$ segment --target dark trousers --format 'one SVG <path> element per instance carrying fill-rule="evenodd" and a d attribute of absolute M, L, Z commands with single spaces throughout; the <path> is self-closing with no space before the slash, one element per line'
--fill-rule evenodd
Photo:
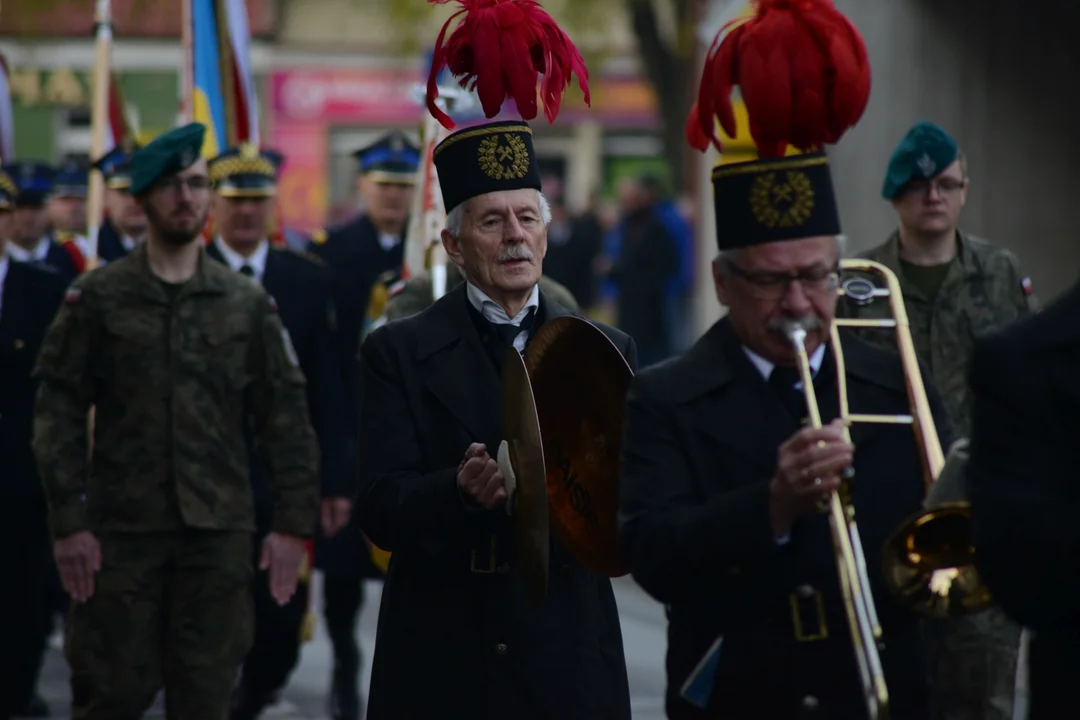
<path fill-rule="evenodd" d="M 138 720 L 151 705 L 158 691 L 164 686 L 167 717 L 171 720 L 194 718 L 220 719 L 227 717 L 236 674 L 252 642 L 251 556 L 252 534 L 185 529 L 177 532 L 104 534 L 98 537 L 102 553 L 102 568 L 96 577 L 94 594 L 86 604 L 73 603 L 66 626 L 65 651 L 71 670 L 73 720 Z"/>
<path fill-rule="evenodd" d="M 361 656 L 356 637 L 357 622 L 364 597 L 363 579 L 357 576 L 339 575 L 324 575 L 323 587 L 324 615 L 333 649 L 335 674 L 334 684 L 350 689 L 358 686 Z"/>
<path fill-rule="evenodd" d="M 283 688 L 299 660 L 303 622 L 308 608 L 310 581 L 299 584 L 293 597 L 283 606 L 279 605 L 270 593 L 269 572 L 256 570 L 252 589 L 255 617 L 255 632 L 253 645 L 244 662 L 241 681 L 246 696 L 257 699 L 260 704 L 268 703 L 272 695 Z M 259 534 L 255 545 L 254 562 L 257 569 L 265 534 Z"/>
<path fill-rule="evenodd" d="M 26 706 L 34 693 L 41 668 L 47 641 L 47 615 L 43 610 L 47 572 L 53 563 L 51 541 L 48 531 L 44 501 L 39 497 L 8 496 L 0 498 L 0 546 L 3 550 L 4 589 L 0 591 L 0 620 L 3 636 L 0 642 L 0 720 L 4 720 Z"/>

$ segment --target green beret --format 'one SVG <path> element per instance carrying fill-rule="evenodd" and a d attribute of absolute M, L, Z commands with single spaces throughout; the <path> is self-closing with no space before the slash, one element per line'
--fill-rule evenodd
<path fill-rule="evenodd" d="M 143 193 L 162 177 L 180 172 L 194 164 L 201 155 L 206 127 L 199 123 L 190 123 L 161 135 L 135 152 L 131 161 L 131 178 L 130 194 L 137 195 Z"/>
<path fill-rule="evenodd" d="M 941 128 L 933 123 L 922 121 L 911 128 L 895 149 L 888 164 L 882 191 L 882 197 L 892 200 L 912 180 L 933 178 L 942 172 L 959 157 L 959 147 L 956 141 Z"/>

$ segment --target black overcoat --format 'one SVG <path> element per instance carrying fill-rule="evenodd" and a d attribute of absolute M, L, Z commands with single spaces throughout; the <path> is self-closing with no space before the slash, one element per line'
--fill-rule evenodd
<path fill-rule="evenodd" d="M 509 519 L 505 510 L 471 510 L 463 503 L 456 481 L 459 463 L 471 442 L 484 442 L 494 458 L 499 444 L 500 381 L 494 363 L 485 348 L 462 284 L 421 313 L 387 324 L 368 336 L 361 349 L 363 395 L 360 438 L 361 462 L 359 510 L 363 528 L 376 544 L 392 552 L 380 613 L 368 711 L 369 720 L 448 718 L 475 720 L 628 720 L 630 716 L 628 685 L 618 613 L 610 580 L 588 572 L 553 540 L 548 597 L 542 610 L 529 607 L 514 568 Z M 633 340 L 617 330 L 600 325 L 633 368 L 637 359 Z M 571 314 L 540 294 L 540 320 Z"/>
<path fill-rule="evenodd" d="M 863 720 L 866 714 L 842 601 L 827 516 L 815 515 L 798 520 L 786 545 L 775 541 L 769 518 L 769 480 L 774 475 L 779 445 L 798 430 L 798 423 L 743 351 L 727 318 L 714 325 L 686 354 L 643 371 L 632 383 L 628 399 L 621 481 L 621 540 L 633 575 L 646 591 L 668 607 L 667 708 L 670 718 L 744 720 L 827 717 L 833 720 Z M 909 425 L 854 425 L 852 432 L 855 454 L 854 500 L 869 575 L 886 645 L 882 658 L 896 720 L 925 720 L 926 687 L 918 617 L 892 601 L 882 584 L 882 550 L 887 536 L 922 505 L 924 486 L 913 433 Z M 899 356 L 844 335 L 851 413 L 908 414 L 908 404 Z M 705 711 L 683 700 L 679 691 L 694 668 L 720 635 L 723 639 L 713 693 Z M 837 416 L 838 402 L 832 353 L 827 351 L 815 384 L 824 422 Z M 952 440 L 939 397 L 927 389 L 944 446 Z M 796 641 L 796 610 L 805 641 Z M 826 616 L 822 627 L 817 610 L 819 600 Z"/>
<path fill-rule="evenodd" d="M 1035 632 L 1030 647 L 1030 720 L 1070 716 L 1080 678 L 1080 505 L 1080 476 L 1075 451 L 1080 438 L 1080 283 L 1044 311 L 976 343 L 971 370 L 973 409 L 968 484 L 972 503 L 976 564 L 997 602 L 1016 621 Z"/>

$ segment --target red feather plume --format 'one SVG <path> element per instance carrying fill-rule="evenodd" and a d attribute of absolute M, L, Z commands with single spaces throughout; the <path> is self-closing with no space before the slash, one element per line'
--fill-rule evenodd
<path fill-rule="evenodd" d="M 727 135 L 734 136 L 737 130 L 730 94 L 738 85 L 749 116 L 750 131 L 762 158 L 783 156 L 789 144 L 803 151 L 819 150 L 835 142 L 858 121 L 867 106 L 870 90 L 870 66 L 864 42 L 856 27 L 827 0 L 756 0 L 755 15 L 748 19 L 736 19 L 722 27 L 707 55 L 697 98 L 686 123 L 686 138 L 691 146 L 703 152 L 711 141 L 719 151 L 723 149 L 715 130 L 716 120 Z"/>
<path fill-rule="evenodd" d="M 463 7 L 451 16 L 443 26 L 436 43 L 427 89 L 427 106 L 432 115 L 447 129 L 455 128 L 453 120 L 437 106 L 438 91 L 437 76 L 445 66 L 458 78 L 463 88 L 476 89 L 486 117 L 496 117 L 506 99 L 512 97 L 523 119 L 532 120 L 538 113 L 537 84 L 539 74 L 544 74 L 540 94 L 547 122 L 553 122 L 558 114 L 563 94 L 571 81 L 571 74 L 576 75 L 587 105 L 591 104 L 587 68 L 581 55 L 574 44 L 536 0 L 428 0 L 436 5 L 457 1 Z M 459 16 L 461 20 L 450 36 L 446 37 L 450 24 Z"/>

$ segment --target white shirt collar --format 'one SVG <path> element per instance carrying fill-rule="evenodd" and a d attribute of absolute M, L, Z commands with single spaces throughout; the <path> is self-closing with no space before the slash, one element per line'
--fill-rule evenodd
<path fill-rule="evenodd" d="M 8 241 L 5 247 L 6 253 L 8 257 L 17 262 L 28 262 L 43 261 L 47 258 L 50 242 L 49 238 L 46 236 L 40 239 L 35 247 L 31 250 L 27 250 L 13 241 Z"/>
<path fill-rule="evenodd" d="M 752 363 L 767 382 L 775 366 L 775 364 L 762 357 L 744 345 L 741 347 Z M 826 347 L 823 342 L 814 352 L 809 358 L 809 363 L 815 377 L 820 370 Z"/>
<path fill-rule="evenodd" d="M 401 236 L 384 233 L 379 233 L 378 240 L 380 247 L 385 251 L 389 251 L 396 247 L 401 241 Z"/>
<path fill-rule="evenodd" d="M 505 324 L 520 325 L 532 307 L 538 309 L 539 303 L 539 286 L 535 285 L 528 301 L 514 317 L 510 318 L 504 308 L 493 300 L 477 287 L 470 282 L 466 281 L 466 292 L 469 303 L 491 324 Z M 520 352 L 524 350 L 528 332 L 523 331 L 515 338 L 514 345 Z"/>
<path fill-rule="evenodd" d="M 245 264 L 251 267 L 254 273 L 252 279 L 257 282 L 261 282 L 264 275 L 269 248 L 268 240 L 262 240 L 250 257 L 245 258 L 230 247 L 222 240 L 220 236 L 216 236 L 213 242 L 230 268 L 235 271 L 239 271 Z"/>

